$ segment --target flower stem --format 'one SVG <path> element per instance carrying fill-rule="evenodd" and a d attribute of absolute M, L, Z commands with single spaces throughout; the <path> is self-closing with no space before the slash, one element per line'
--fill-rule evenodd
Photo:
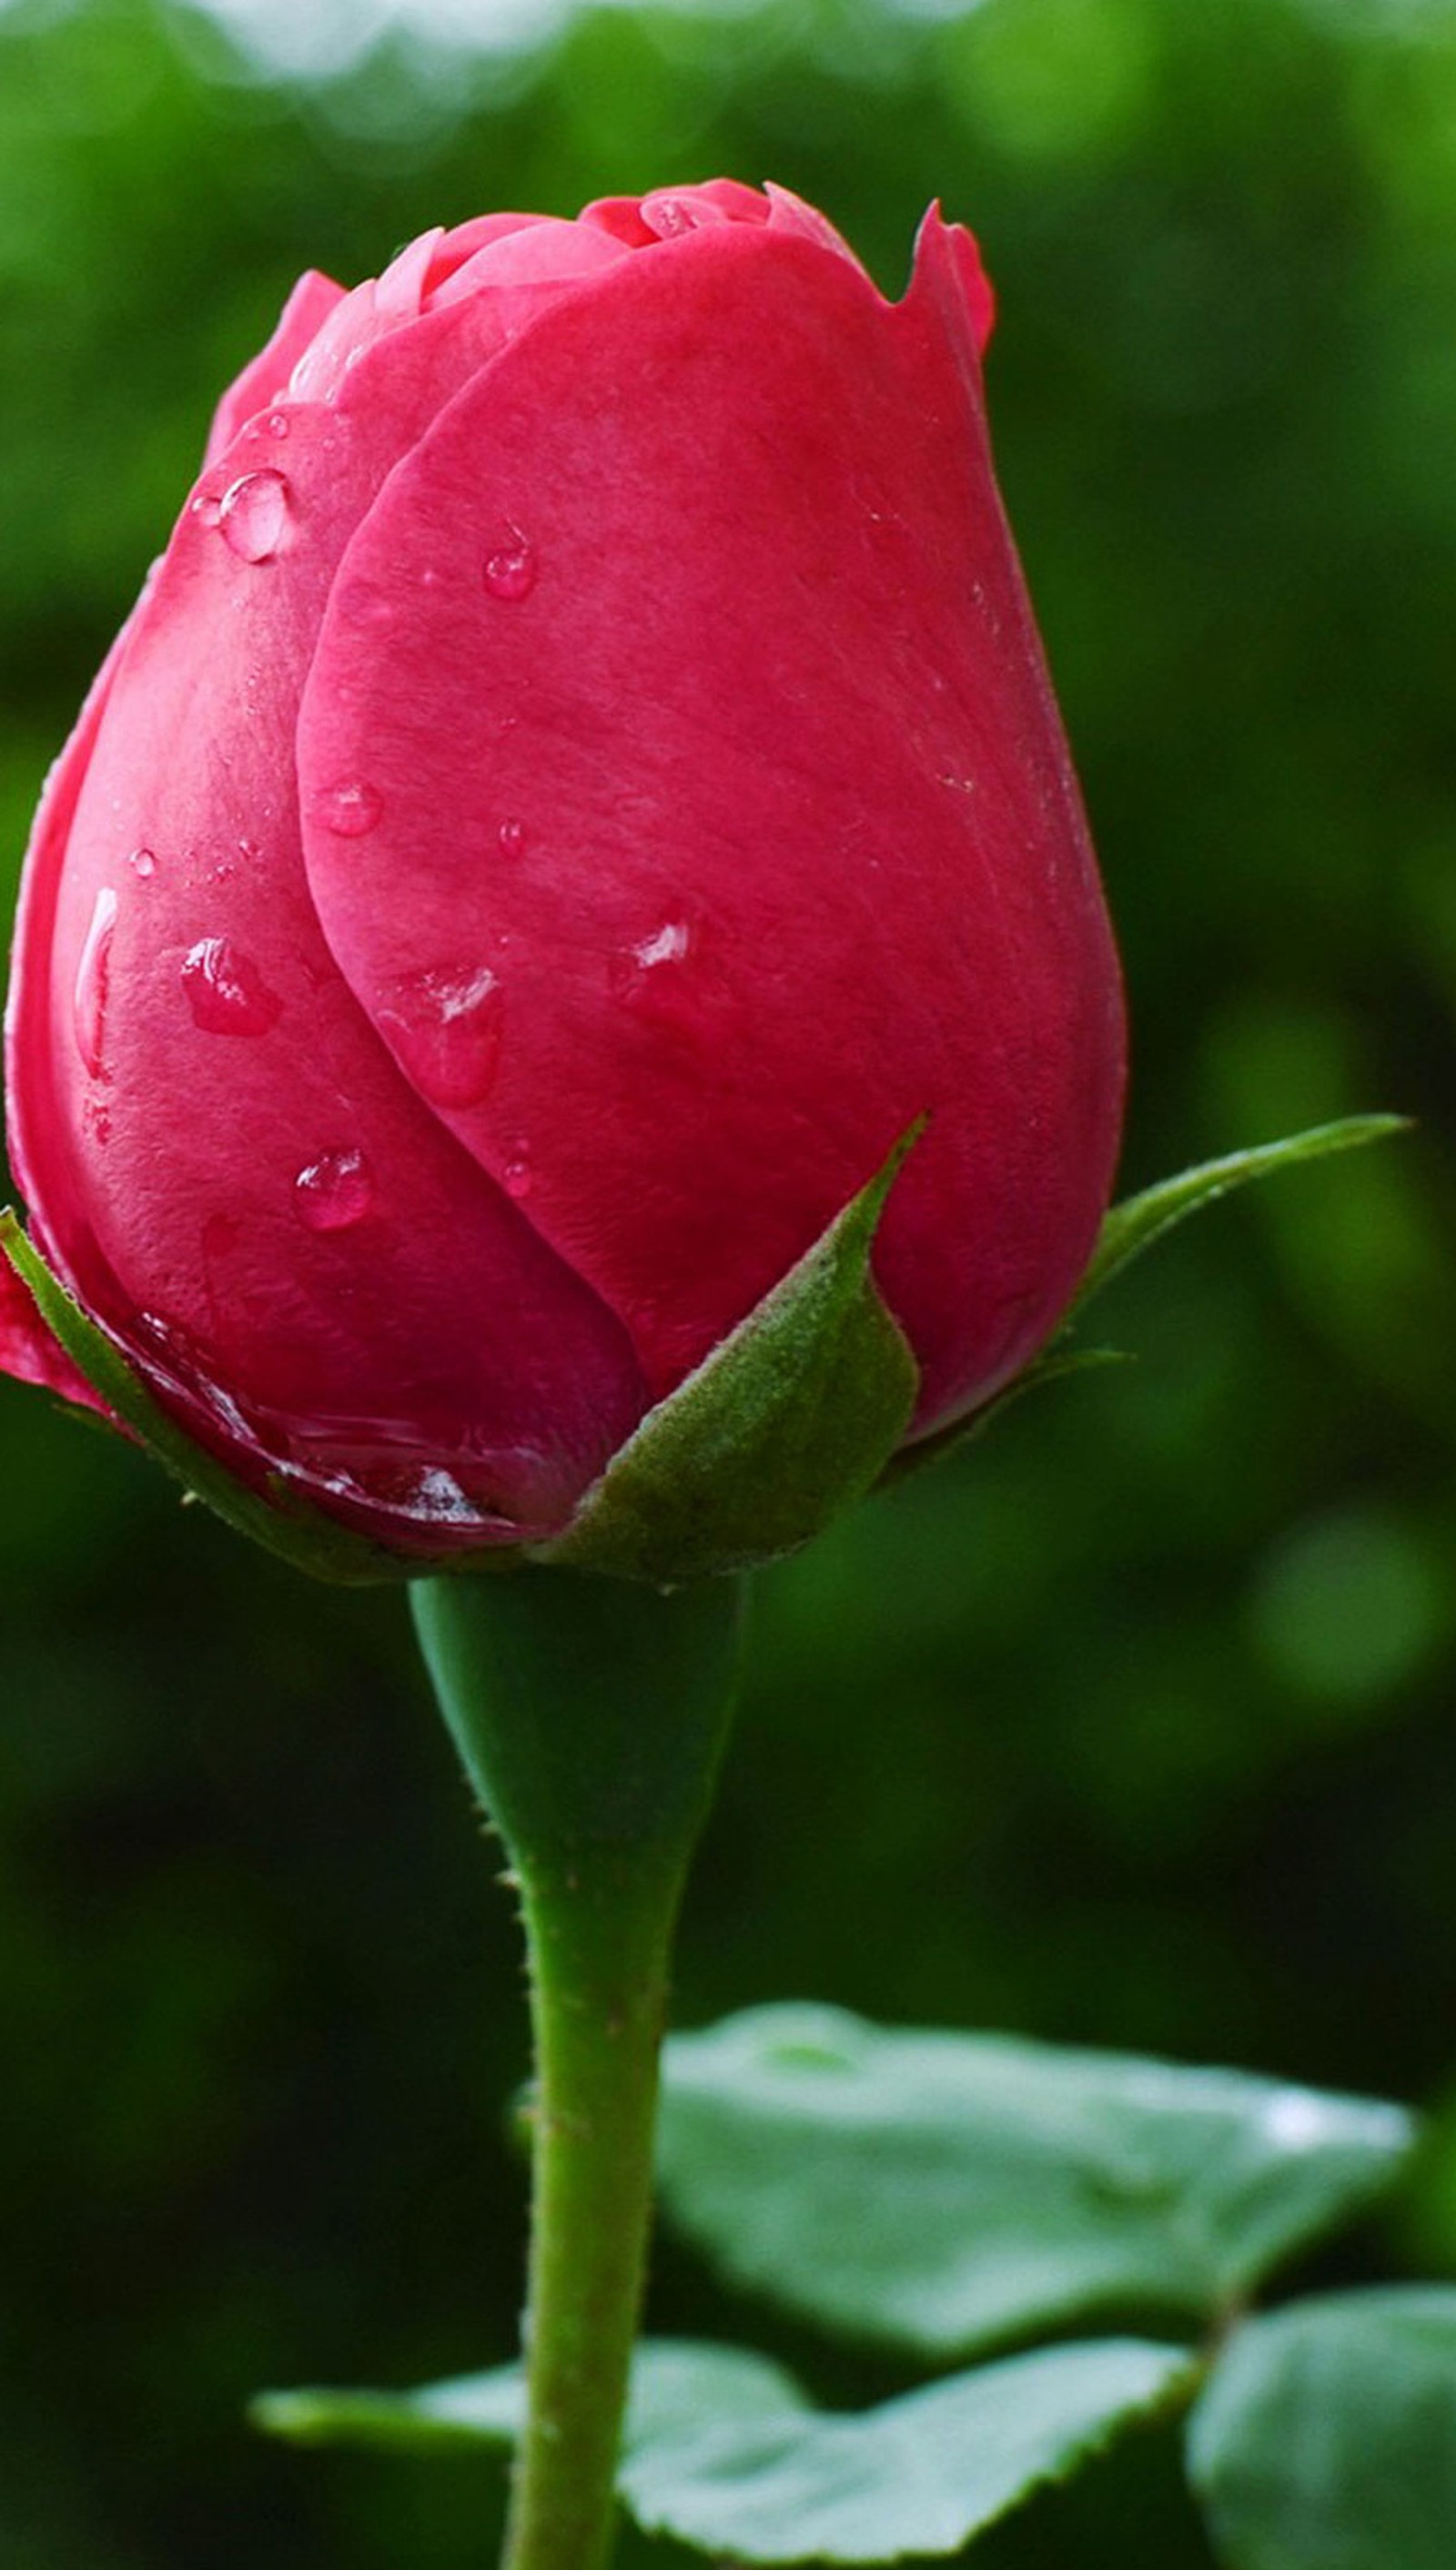
<path fill-rule="evenodd" d="M 737 1588 L 725 1580 L 663 1595 L 650 1588 L 570 1572 L 533 1570 L 507 1576 L 441 1577 L 415 1582 L 411 1595 L 423 1655 L 467 1773 L 506 1848 L 520 1889 L 529 1959 L 536 2062 L 532 2231 L 527 2328 L 528 2417 L 515 2474 L 502 2570 L 600 2570 L 611 2548 L 616 2460 L 643 2292 L 651 2214 L 653 2131 L 673 1932 L 690 1856 L 706 1813 L 728 1725 L 736 1655 Z"/>

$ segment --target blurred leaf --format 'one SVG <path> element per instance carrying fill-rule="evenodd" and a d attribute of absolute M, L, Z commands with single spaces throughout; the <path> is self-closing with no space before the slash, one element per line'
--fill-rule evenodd
<path fill-rule="evenodd" d="M 1103 2447 L 1121 2427 L 1172 2398 L 1193 2376 L 1186 2352 L 1133 2340 L 1114 2340 L 1039 2352 L 965 2373 L 854 2415 L 815 2411 L 779 2367 L 742 2350 L 649 2341 L 638 2350 L 619 2483 L 623 2500 L 643 2528 L 710 2551 L 757 2561 L 872 2561 L 954 2551 L 1048 2480 L 1062 2478 Z M 256 2424 L 290 2440 L 436 2452 L 467 2444 L 507 2445 L 519 2434 L 524 2412 L 523 2369 L 511 2366 L 401 2394 L 315 2390 L 267 2394 L 252 2405 Z"/>
<path fill-rule="evenodd" d="M 1413 2137 L 1402 2110 L 1237 2074 L 984 2035 L 882 2030 L 837 2009 L 790 2004 L 753 2009 L 667 2045 L 660 2162 L 668 2211 L 732 2279 L 838 2332 L 940 2356 L 1126 2306 L 1212 2317 L 1242 2295 L 1280 2259 L 1392 2181 Z"/>
<path fill-rule="evenodd" d="M 1412 2287 L 1344 2294 L 1300 2303 L 1240 2330 L 1218 2364 L 1189 2424 L 1189 2468 L 1227 2570 L 1449 2570 L 1456 2557 L 1456 2287 Z"/>
<path fill-rule="evenodd" d="M 526 2409 L 523 2367 L 515 2363 L 402 2392 L 314 2387 L 262 2393 L 250 2404 L 249 2417 L 259 2429 L 293 2443 L 428 2452 L 484 2443 L 508 2448 L 520 2433 Z M 636 2350 L 625 2437 L 629 2450 L 678 2441 L 709 2424 L 763 2416 L 776 2420 L 807 2405 L 791 2378 L 775 2363 L 748 2351 L 699 2342 L 647 2340 Z"/>
<path fill-rule="evenodd" d="M 1130 2339 L 1040 2351 L 950 2378 L 855 2415 L 793 2415 L 732 2422 L 685 2443 L 628 2451 L 621 2477 L 622 2493 L 640 2524 L 706 2550 L 743 2560 L 871 2562 L 954 2552 L 1049 2481 L 1064 2478 L 1105 2446 L 1119 2429 L 1171 2398 L 1192 2373 L 1185 2352 Z"/>

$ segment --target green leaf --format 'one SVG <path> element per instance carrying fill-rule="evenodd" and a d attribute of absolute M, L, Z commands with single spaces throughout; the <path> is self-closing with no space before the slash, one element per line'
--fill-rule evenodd
<path fill-rule="evenodd" d="M 483 2444 L 507 2447 L 516 2441 L 525 2419 L 524 2369 L 515 2363 L 401 2392 L 313 2387 L 259 2394 L 248 2413 L 261 2430 L 297 2444 L 347 2446 L 425 2453 Z M 806 2405 L 795 2383 L 777 2364 L 748 2351 L 699 2341 L 645 2341 L 636 2350 L 625 2438 L 629 2449 L 676 2443 L 712 2424 L 765 2417 L 779 2419 Z"/>
<path fill-rule="evenodd" d="M 1073 1326 L 1090 1300 L 1167 1232 L 1213 1201 L 1257 1179 L 1409 1129 L 1409 1119 L 1396 1114 L 1371 1114 L 1334 1121 L 1273 1142 L 1225 1155 L 1158 1182 L 1108 1211 L 1095 1250 L 1063 1327 Z"/>
<path fill-rule="evenodd" d="M 1190 2477 L 1208 2512 L 1215 2549 L 1229 2570 L 1449 2570 L 1456 2559 L 1456 2287 L 1408 2287 L 1349 2293 L 1300 2303 L 1239 2330 L 1224 2353 L 1189 2425 Z"/>
<path fill-rule="evenodd" d="M 839 2333 L 940 2358 L 1094 2315 L 1136 2309 L 1206 2318 L 1224 2311 L 1284 2256 L 1391 2181 L 1413 2137 L 1401 2110 L 1228 2072 L 1050 2046 L 1003 2036 L 881 2030 L 837 2009 L 783 2004 L 745 2011 L 707 2031 L 668 2042 L 659 2156 L 667 2211 L 733 2281 Z"/>
<path fill-rule="evenodd" d="M 907 1427 L 918 1392 L 918 1370 L 903 1335 L 879 1296 L 868 1265 L 876 1227 L 893 1180 L 914 1138 L 913 1130 L 788 1275 L 668 1399 L 652 1410 L 591 1491 L 566 1534 L 534 1551 L 537 1559 L 609 1574 L 671 1584 L 747 1567 L 792 1551 L 870 1487 Z"/>
<path fill-rule="evenodd" d="M 710 2552 L 762 2562 L 875 2562 L 955 2552 L 1046 2483 L 1065 2477 L 1108 2444 L 1120 2428 L 1168 2401 L 1194 2377 L 1185 2352 L 1131 2339 L 1044 2350 L 961 2374 L 856 2414 L 802 2413 L 728 2422 L 688 2441 L 628 2449 L 620 2477 L 622 2496 L 642 2527 Z"/>
<path fill-rule="evenodd" d="M 1113 2340 L 1015 2357 L 851 2415 L 816 2411 L 781 2368 L 745 2351 L 690 2343 L 646 2342 L 637 2352 L 619 2482 L 620 2496 L 643 2529 L 745 2560 L 869 2562 L 954 2551 L 1048 2480 L 1063 2477 L 1103 2447 L 1120 2427 L 1177 2397 L 1196 2377 L 1185 2351 L 1132 2340 Z M 250 2413 L 263 2429 L 301 2444 L 341 2443 L 424 2453 L 514 2441 L 525 2413 L 522 2370 L 512 2366 L 402 2394 L 316 2390 L 263 2394 Z"/>
<path fill-rule="evenodd" d="M 363 1584 L 415 1576 L 430 1564 L 393 1556 L 304 1504 L 280 1478 L 273 1505 L 246 1488 L 164 1412 L 114 1341 L 79 1307 L 31 1242 L 14 1210 L 0 1207 L 0 1248 L 34 1299 L 40 1315 L 110 1413 L 128 1429 L 152 1459 L 231 1527 L 291 1564 L 332 1582 Z"/>

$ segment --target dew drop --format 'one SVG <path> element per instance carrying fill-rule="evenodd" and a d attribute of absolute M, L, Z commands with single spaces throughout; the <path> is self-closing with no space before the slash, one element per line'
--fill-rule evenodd
<path fill-rule="evenodd" d="M 277 1023 L 282 1004 L 266 986 L 252 961 L 225 937 L 202 940 L 188 952 L 180 971 L 195 1023 L 205 1032 L 243 1037 L 261 1037 Z"/>
<path fill-rule="evenodd" d="M 457 1110 L 480 1103 L 493 1083 L 500 1052 L 502 996 L 495 974 L 486 966 L 468 970 L 437 969 L 405 976 L 387 987 L 379 1002 L 379 1017 L 402 1067 L 420 1093 L 436 1105 Z"/>
<path fill-rule="evenodd" d="M 199 518 L 204 525 L 210 529 L 218 527 L 223 509 L 221 500 L 214 494 L 200 492 L 190 502 L 190 514 Z"/>
<path fill-rule="evenodd" d="M 509 818 L 501 821 L 498 832 L 498 843 L 502 854 L 508 857 L 518 857 L 524 850 L 527 835 L 524 823 L 519 818 Z"/>
<path fill-rule="evenodd" d="M 477 1525 L 483 1522 L 481 1512 L 452 1474 L 441 1467 L 424 1467 L 413 1477 L 402 1504 L 409 1515 L 431 1525 Z"/>
<path fill-rule="evenodd" d="M 374 1198 L 373 1178 L 363 1152 L 354 1148 L 326 1152 L 299 1171 L 294 1183 L 297 1209 L 306 1227 L 318 1233 L 329 1233 L 347 1229 L 362 1220 L 371 1210 Z"/>
<path fill-rule="evenodd" d="M 322 790 L 315 799 L 315 809 L 324 827 L 336 836 L 349 839 L 364 837 L 377 825 L 383 810 L 382 798 L 370 784 L 362 779 L 340 783 Z"/>
<path fill-rule="evenodd" d="M 110 978 L 111 950 L 118 910 L 117 894 L 111 887 L 99 890 L 79 963 L 74 995 L 74 1027 L 78 1050 L 89 1073 L 95 1078 L 103 1076 L 103 1047 Z"/>
<path fill-rule="evenodd" d="M 670 921 L 614 959 L 609 970 L 610 984 L 617 998 L 629 1004 L 650 1003 L 661 999 L 672 976 L 664 976 L 664 968 L 684 960 L 693 941 L 687 922 Z"/>
<path fill-rule="evenodd" d="M 228 1404 L 228 1397 L 218 1391 L 211 1378 L 202 1344 L 192 1330 L 170 1316 L 154 1310 L 144 1310 L 137 1315 L 137 1332 L 146 1345 L 138 1352 L 156 1369 L 166 1374 L 172 1383 L 201 1398 L 221 1412 Z"/>
<path fill-rule="evenodd" d="M 241 560 L 255 566 L 271 559 L 284 547 L 289 531 L 291 501 L 288 483 L 282 474 L 268 467 L 239 476 L 224 494 L 216 523 L 231 551 Z"/>
<path fill-rule="evenodd" d="M 636 963 L 646 973 L 666 963 L 681 961 L 688 953 L 691 941 L 690 931 L 686 922 L 666 922 L 654 935 L 643 941 L 632 950 Z"/>
<path fill-rule="evenodd" d="M 276 440 L 281 440 L 289 436 L 290 422 L 285 412 L 275 410 L 268 415 L 266 422 L 267 433 Z"/>
<path fill-rule="evenodd" d="M 520 530 L 513 527 L 508 530 L 507 541 L 489 554 L 484 567 L 485 586 L 492 596 L 506 602 L 520 601 L 529 595 L 536 582 L 539 568 L 534 550 Z"/>
<path fill-rule="evenodd" d="M 154 852 L 146 845 L 139 845 L 130 851 L 127 862 L 139 880 L 150 880 L 156 871 L 157 860 Z"/>
<path fill-rule="evenodd" d="M 528 1161 L 524 1154 L 519 1154 L 505 1165 L 502 1174 L 502 1182 L 505 1191 L 514 1201 L 521 1201 L 530 1194 L 533 1183 L 533 1175 Z"/>

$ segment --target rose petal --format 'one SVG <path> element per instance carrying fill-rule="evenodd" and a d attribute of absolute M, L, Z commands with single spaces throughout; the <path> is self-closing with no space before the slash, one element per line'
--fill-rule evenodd
<path fill-rule="evenodd" d="M 502 212 L 470 219 L 447 230 L 437 244 L 426 283 L 426 308 L 437 290 L 479 249 L 514 232 L 557 219 L 543 214 Z"/>
<path fill-rule="evenodd" d="M 28 1291 L 7 1260 L 0 1256 L 0 1373 L 54 1392 L 72 1403 L 102 1413 L 105 1408 L 42 1320 Z"/>
<path fill-rule="evenodd" d="M 337 974 L 315 919 L 301 865 L 290 753 L 298 692 L 340 553 L 381 480 L 460 382 L 490 359 L 505 325 L 492 297 L 431 314 L 366 352 L 335 408 L 291 407 L 284 439 L 256 418 L 200 486 L 119 662 L 69 828 L 58 817 L 37 842 L 24 940 L 23 1088 L 41 1059 L 55 1071 L 55 1114 L 26 1120 L 26 1191 L 85 1296 L 165 1378 L 228 1384 L 232 1406 L 215 1405 L 219 1443 L 248 1455 L 289 1450 L 315 1474 L 395 1492 L 422 1440 L 442 1470 L 468 1466 L 468 1495 L 532 1525 L 555 1521 L 641 1413 L 642 1386 L 619 1324 L 539 1240 L 511 1197 L 487 1181 L 398 1075 Z M 407 595 L 355 585 L 339 612 L 377 635 L 410 611 Z M 110 942 L 104 988 L 76 1035 L 76 992 L 98 917 Z M 364 1206 L 347 1178 L 352 1154 L 365 1163 Z"/>
<path fill-rule="evenodd" d="M 283 397 L 293 369 L 337 304 L 345 300 L 345 290 L 323 274 L 310 270 L 301 276 L 291 291 L 272 337 L 236 381 L 217 408 L 205 455 L 204 470 L 225 452 L 249 418 Z"/>
<path fill-rule="evenodd" d="M 562 300 L 454 401 L 391 477 L 347 550 L 339 589 L 370 583 L 412 602 L 387 640 L 331 607 L 312 661 L 298 729 L 307 873 L 332 951 L 374 1025 L 437 1113 L 495 1176 L 528 1170 L 532 1221 L 627 1323 L 655 1394 L 677 1382 L 783 1273 L 920 1113 L 933 1117 L 889 1204 L 876 1266 L 926 1370 L 921 1424 L 945 1417 L 1002 1382 L 1043 1337 L 1085 1263 L 1109 1184 L 1121 1087 L 1121 1025 L 1110 939 L 1075 783 L 989 464 L 979 394 L 974 273 L 957 236 L 931 221 L 906 303 L 887 307 L 858 268 L 787 229 L 704 228 Z M 365 772 L 382 799 L 379 826 L 347 846 L 317 818 L 329 779 Z M 483 975 L 499 1039 L 488 1063 L 476 1037 Z"/>
<path fill-rule="evenodd" d="M 576 222 L 545 220 L 527 227 L 521 227 L 478 248 L 448 279 L 434 289 L 432 300 L 436 307 L 479 291 L 514 285 L 566 284 L 604 270 L 629 254 L 623 244 Z"/>

